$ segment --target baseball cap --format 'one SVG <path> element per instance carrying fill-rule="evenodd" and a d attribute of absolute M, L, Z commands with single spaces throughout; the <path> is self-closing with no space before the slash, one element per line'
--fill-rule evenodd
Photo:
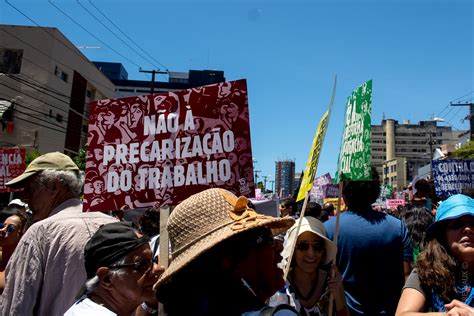
<path fill-rule="evenodd" d="M 115 222 L 107 224 L 101 226 L 86 244 L 84 250 L 84 257 L 85 267 L 88 279 L 94 277 L 98 268 L 110 266 L 119 260 L 123 258 L 136 249 L 143 245 L 148 244 L 149 240 L 148 237 L 139 237 L 136 232 L 131 223 L 127 222 Z"/>
<path fill-rule="evenodd" d="M 35 159 L 31 162 L 23 173 L 10 181 L 6 183 L 6 186 L 19 186 L 25 180 L 39 172 L 45 170 L 68 170 L 79 171 L 78 167 L 70 157 L 62 153 L 58 152 L 52 152 L 40 156 Z"/>

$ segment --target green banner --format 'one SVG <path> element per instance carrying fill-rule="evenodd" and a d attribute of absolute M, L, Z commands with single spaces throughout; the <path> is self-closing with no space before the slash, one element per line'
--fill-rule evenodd
<path fill-rule="evenodd" d="M 372 93 L 372 80 L 369 80 L 354 90 L 352 94 L 347 100 L 343 136 L 339 155 L 337 172 L 335 181 L 338 182 L 342 180 L 371 180 L 371 115 L 372 103 L 371 99 Z"/>

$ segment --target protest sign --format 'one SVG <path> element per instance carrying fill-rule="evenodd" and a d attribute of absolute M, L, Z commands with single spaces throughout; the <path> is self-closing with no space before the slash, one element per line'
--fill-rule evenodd
<path fill-rule="evenodd" d="M 14 178 L 22 174 L 26 168 L 25 158 L 26 156 L 26 152 L 24 148 L 13 148 L 0 148 L 0 192 L 12 192 L 22 190 L 20 189 L 12 189 L 5 186 L 5 184 Z"/>
<path fill-rule="evenodd" d="M 354 90 L 352 94 L 347 100 L 345 116 L 344 129 L 339 156 L 336 176 L 335 181 L 336 183 L 343 179 L 358 180 L 371 180 L 371 115 L 372 103 L 371 99 L 372 93 L 372 80 L 369 80 Z"/>
<path fill-rule="evenodd" d="M 176 204 L 193 194 L 211 187 L 225 188 L 239 195 L 254 196 L 253 173 L 246 80 L 239 80 L 180 91 L 158 94 L 97 101 L 92 103 L 89 125 L 86 177 L 84 192 L 84 208 L 88 211 L 98 211 L 147 207 L 162 207 Z"/>
<path fill-rule="evenodd" d="M 325 184 L 327 185 L 323 185 L 322 188 L 323 198 L 329 198 L 338 197 L 339 195 L 339 187 L 338 185 L 330 184 Z"/>
<path fill-rule="evenodd" d="M 386 199 L 386 205 L 387 209 L 396 209 L 398 205 L 404 206 L 405 204 L 405 200 L 403 199 Z"/>
<path fill-rule="evenodd" d="M 325 193 L 323 189 L 323 186 L 327 185 L 332 183 L 332 179 L 330 173 L 327 173 L 314 179 L 314 183 L 309 195 L 310 195 L 310 200 L 312 201 L 316 201 L 321 200 L 325 197 Z"/>
<path fill-rule="evenodd" d="M 297 197 L 297 201 L 303 200 L 307 192 L 309 192 L 313 186 L 314 177 L 316 173 L 317 167 L 322 145 L 327 128 L 329 120 L 329 115 L 330 111 L 328 109 L 324 114 L 319 122 L 317 130 L 315 135 L 313 139 L 312 147 L 310 153 L 306 166 L 303 177 Z"/>
<path fill-rule="evenodd" d="M 447 160 L 432 160 L 432 169 L 435 186 L 436 195 L 440 197 L 453 195 L 461 192 L 463 188 L 474 188 L 474 160 L 468 160 L 451 159 Z"/>

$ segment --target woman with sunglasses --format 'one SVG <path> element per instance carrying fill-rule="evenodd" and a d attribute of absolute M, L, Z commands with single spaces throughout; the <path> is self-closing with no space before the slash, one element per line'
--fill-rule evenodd
<path fill-rule="evenodd" d="M 421 315 L 425 313 L 429 315 L 474 315 L 474 199 L 461 194 L 452 196 L 440 204 L 436 214 L 436 221 L 428 229 L 428 242 L 425 248 L 420 254 L 413 270 L 406 283 L 399 302 L 396 315 L 401 316 Z"/>
<path fill-rule="evenodd" d="M 329 298 L 331 292 L 335 299 L 334 310 L 336 316 L 345 316 L 349 314 L 346 304 L 344 291 L 340 274 L 335 266 L 330 264 L 336 257 L 336 245 L 326 237 L 326 233 L 323 224 L 317 218 L 309 217 L 302 217 L 302 222 L 297 236 L 296 237 L 297 226 L 298 222 L 288 230 L 282 254 L 284 267 L 290 263 L 290 268 L 287 281 L 286 294 L 290 305 L 294 306 L 301 316 L 328 316 Z M 291 248 L 296 238 L 296 244 L 291 263 L 289 259 Z M 331 272 L 333 272 L 335 276 L 331 278 Z"/>
<path fill-rule="evenodd" d="M 24 233 L 28 227 L 29 219 L 28 215 L 25 212 L 21 211 L 14 207 L 7 207 L 0 212 L 0 246 L 1 250 L 0 255 L 0 295 L 3 291 L 5 283 L 5 269 L 8 262 L 15 249 Z"/>

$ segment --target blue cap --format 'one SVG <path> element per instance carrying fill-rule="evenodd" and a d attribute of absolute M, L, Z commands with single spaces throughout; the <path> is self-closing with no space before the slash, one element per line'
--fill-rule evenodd
<path fill-rule="evenodd" d="M 431 234 L 436 233 L 437 227 L 439 227 L 440 222 L 444 222 L 448 220 L 456 219 L 466 215 L 474 216 L 474 199 L 473 199 L 466 195 L 461 194 L 457 194 L 450 197 L 441 203 L 436 212 L 435 222 L 429 227 L 428 232 Z"/>

